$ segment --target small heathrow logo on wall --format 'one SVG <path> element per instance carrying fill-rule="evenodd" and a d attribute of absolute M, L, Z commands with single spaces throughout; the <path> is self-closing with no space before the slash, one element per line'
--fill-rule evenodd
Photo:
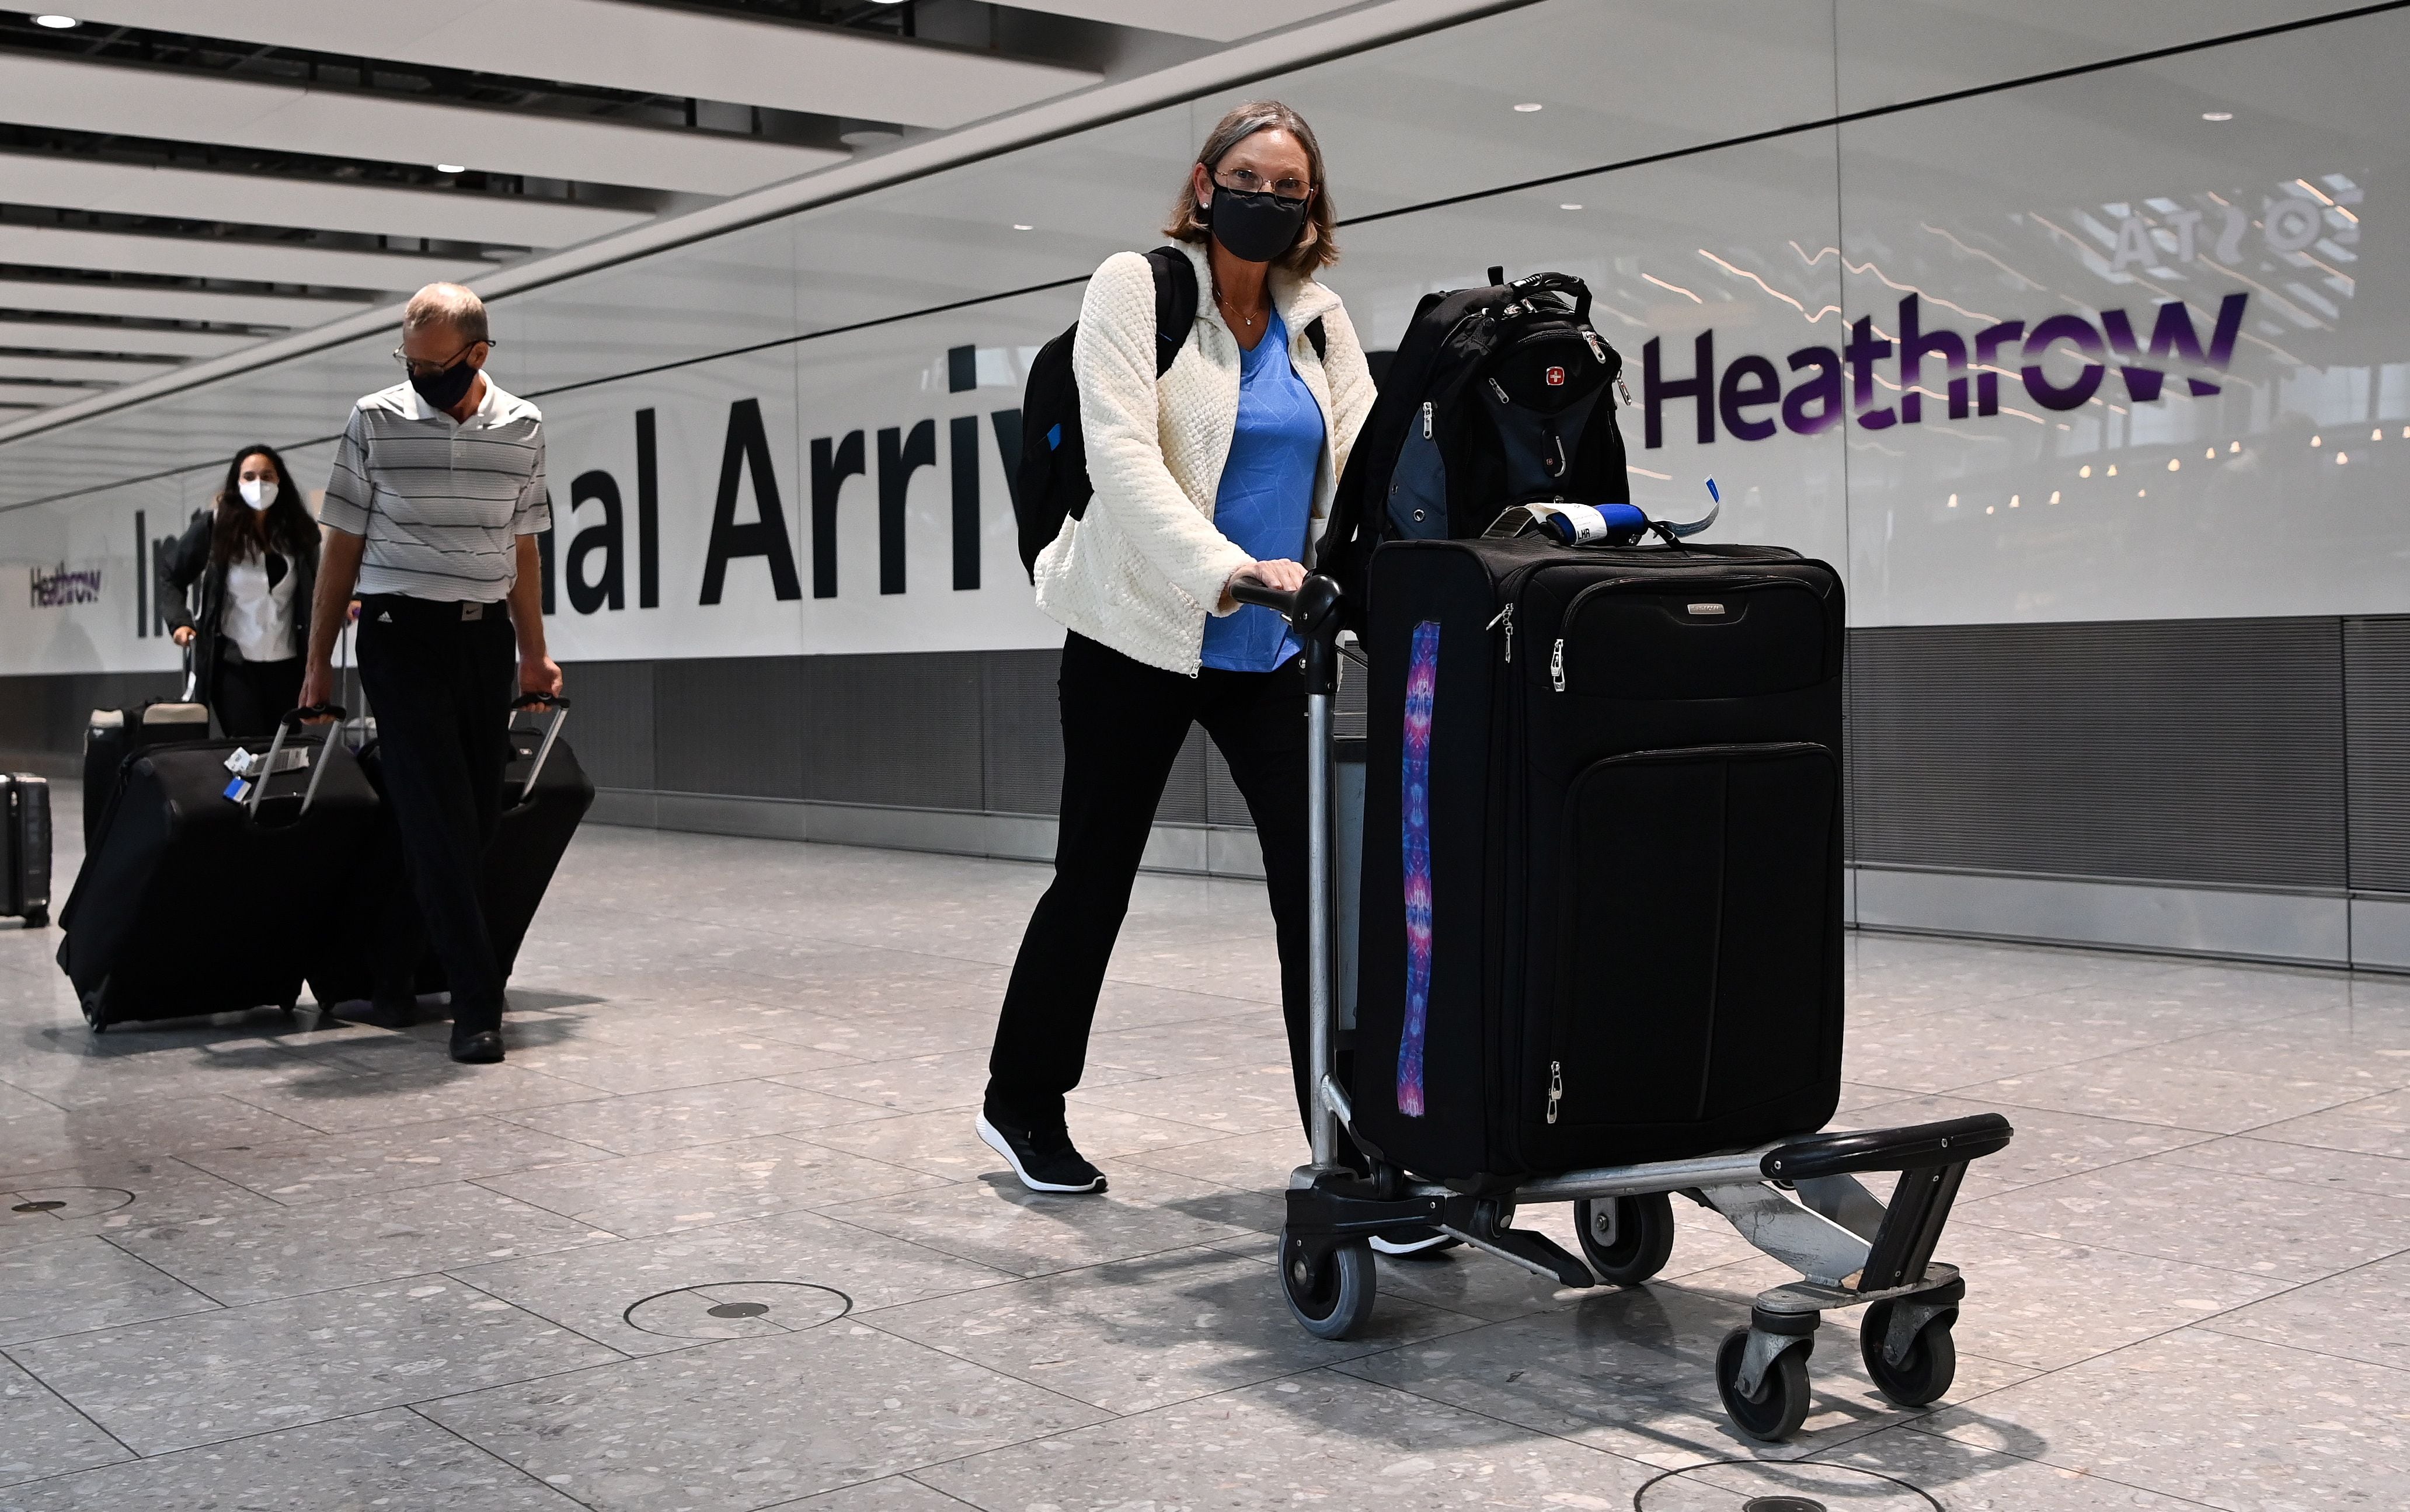
<path fill-rule="evenodd" d="M 98 603 L 101 599 L 102 569 L 95 567 L 72 569 L 63 562 L 52 568 L 35 567 L 29 571 L 31 608 L 43 609 Z"/>

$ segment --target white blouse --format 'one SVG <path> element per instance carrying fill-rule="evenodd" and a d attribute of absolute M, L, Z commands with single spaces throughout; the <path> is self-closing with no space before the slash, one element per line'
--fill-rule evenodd
<path fill-rule="evenodd" d="M 276 662 L 296 657 L 293 601 L 298 574 L 288 560 L 285 570 L 271 587 L 264 556 L 252 556 L 230 564 L 226 576 L 226 600 L 220 631 L 247 662 Z"/>

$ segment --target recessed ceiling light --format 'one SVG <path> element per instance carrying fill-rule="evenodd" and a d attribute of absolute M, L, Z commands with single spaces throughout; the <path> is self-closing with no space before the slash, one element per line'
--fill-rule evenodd
<path fill-rule="evenodd" d="M 437 172 L 448 174 L 458 174 L 467 171 L 463 165 L 438 164 L 433 166 Z"/>
<path fill-rule="evenodd" d="M 1561 211 L 1577 211 L 1585 209 L 1581 203 L 1561 203 L 1560 207 Z"/>
<path fill-rule="evenodd" d="M 78 26 L 80 22 L 77 18 L 61 14 L 36 14 L 33 19 L 37 25 L 52 29 L 69 29 Z"/>
<path fill-rule="evenodd" d="M 1541 103 L 1533 102 L 1517 103 L 1513 108 L 1517 113 L 1530 113 L 1541 111 L 1545 108 Z"/>
<path fill-rule="evenodd" d="M 2229 111 L 2208 111 L 2202 113 L 2201 117 L 2204 121 L 2215 123 L 2233 120 L 2233 113 Z"/>
<path fill-rule="evenodd" d="M 1029 224 L 1014 223 L 1011 228 L 1016 231 L 1024 232 L 1033 230 L 1034 226 Z"/>

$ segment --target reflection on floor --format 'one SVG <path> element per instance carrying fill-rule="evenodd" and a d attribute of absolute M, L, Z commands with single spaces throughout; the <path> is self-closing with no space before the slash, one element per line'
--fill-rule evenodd
<path fill-rule="evenodd" d="M 831 1512 L 1132 1507 L 1629 1508 L 1647 1481 L 1644 1509 L 1727 1508 L 1778 1491 L 1861 1510 L 1925 1505 L 1902 1481 L 1958 1510 L 2410 1505 L 2404 1323 L 2410 1260 L 2410 982 L 1879 937 L 1854 938 L 1847 1121 L 1904 1121 L 2001 1108 L 2021 1130 L 2012 1149 L 1977 1167 L 1944 1255 L 1969 1271 L 1957 1390 L 1924 1414 L 1889 1408 L 1866 1383 L 1845 1314 L 1815 1347 L 1816 1408 L 1797 1443 L 1770 1455 L 1731 1436 L 1710 1384 L 1712 1348 L 1774 1270 L 1688 1205 L 1666 1279 L 1637 1291 L 1560 1292 L 1488 1259 L 1385 1262 L 1372 1335 L 1326 1345 L 1286 1318 L 1268 1264 L 1284 1173 L 1301 1156 L 1279 1037 L 1268 915 L 1250 885 L 1145 879 L 1112 972 L 1073 1127 L 1113 1181 L 1105 1199 L 1026 1198 L 969 1130 L 1004 969 L 1047 873 L 1032 866 L 593 828 L 579 838 L 520 965 L 506 1066 L 452 1066 L 440 1022 L 402 1030 L 270 1014 L 86 1036 L 44 933 L 0 932 L 0 1508 L 817 1509 Z"/>

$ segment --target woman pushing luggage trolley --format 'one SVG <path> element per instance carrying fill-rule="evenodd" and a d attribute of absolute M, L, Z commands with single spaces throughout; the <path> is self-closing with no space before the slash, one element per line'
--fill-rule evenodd
<path fill-rule="evenodd" d="M 1326 1339 L 1358 1330 L 1375 1301 L 1374 1236 L 1432 1229 L 1571 1287 L 1645 1283 L 1669 1258 L 1675 1194 L 1713 1210 L 1802 1279 L 1764 1292 L 1715 1361 L 1719 1392 L 1740 1432 L 1772 1442 L 1796 1430 L 1809 1408 L 1807 1364 L 1821 1313 L 1866 1303 L 1861 1350 L 1873 1382 L 1895 1403 L 1922 1406 L 1949 1390 L 1962 1280 L 1933 1256 L 1967 1163 L 2006 1146 L 2011 1127 L 1996 1113 L 1896 1129 L 1818 1133 L 1837 1106 L 1842 1031 L 1840 775 L 1842 588 L 1830 568 L 1778 548 L 1665 544 L 1572 546 L 1595 530 L 1546 531 L 1560 508 L 1513 509 L 1484 538 L 1393 542 L 1371 556 L 1363 640 L 1371 679 L 1361 821 L 1336 803 L 1333 725 L 1341 591 L 1319 574 L 1292 595 L 1239 584 L 1235 595 L 1283 613 L 1305 646 L 1309 733 L 1312 1163 L 1292 1174 L 1280 1250 L 1280 1285 L 1299 1325 Z M 1583 1258 L 1512 1223 L 1518 1205 L 1571 1200 Z M 1333 857 L 1362 834 L 1360 919 L 1340 937 Z M 1356 989 L 1351 1085 L 1341 1083 L 1338 985 Z M 1342 1127 L 1365 1154 L 1367 1170 L 1340 1163 Z M 1859 1180 L 1897 1172 L 1888 1203 Z"/>

